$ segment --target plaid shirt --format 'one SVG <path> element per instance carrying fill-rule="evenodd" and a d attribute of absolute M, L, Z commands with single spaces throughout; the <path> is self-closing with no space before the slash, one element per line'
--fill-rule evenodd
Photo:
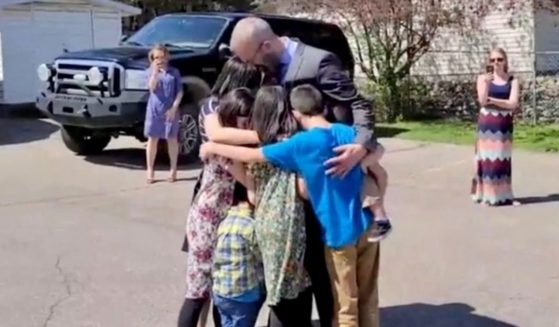
<path fill-rule="evenodd" d="M 235 297 L 243 295 L 247 292 L 263 286 L 263 271 L 260 251 L 259 251 L 253 226 L 254 222 L 251 211 L 246 208 L 233 207 L 229 211 L 227 216 L 220 224 L 217 233 L 217 242 L 214 254 L 214 260 L 212 272 L 213 284 L 213 293 L 223 297 Z"/>

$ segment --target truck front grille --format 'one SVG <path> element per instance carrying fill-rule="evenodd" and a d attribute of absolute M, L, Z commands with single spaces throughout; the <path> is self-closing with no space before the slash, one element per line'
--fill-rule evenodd
<path fill-rule="evenodd" d="M 56 93 L 102 97 L 115 97 L 119 96 L 122 88 L 122 74 L 124 69 L 120 65 L 110 62 L 78 60 L 56 60 L 55 65 L 56 70 L 55 85 Z M 101 70 L 106 72 L 107 79 L 98 85 L 89 81 L 87 73 L 93 67 L 97 67 Z"/>

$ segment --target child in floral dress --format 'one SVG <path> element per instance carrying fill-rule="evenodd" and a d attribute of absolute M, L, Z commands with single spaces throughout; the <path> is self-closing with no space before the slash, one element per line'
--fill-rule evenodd
<path fill-rule="evenodd" d="M 205 161 L 199 188 L 188 213 L 186 228 L 187 259 L 186 270 L 186 284 L 185 299 L 179 315 L 179 327 L 186 327 L 195 326 L 200 319 L 204 307 L 209 303 L 212 283 L 211 276 L 212 261 L 216 239 L 217 227 L 226 215 L 233 200 L 233 193 L 235 182 L 231 169 L 231 161 L 223 158 L 216 157 Z M 205 101 L 200 113 L 202 122 L 207 122 L 209 117 L 216 116 L 220 106 L 229 100 L 224 100 L 224 96 L 239 87 L 248 87 L 252 89 L 259 87 L 261 80 L 261 74 L 255 67 L 240 63 L 232 59 L 225 66 L 214 87 L 211 97 Z M 204 127 L 204 123 L 201 123 L 201 132 L 204 142 L 208 140 Z M 219 316 L 214 309 L 214 320 L 218 320 Z"/>

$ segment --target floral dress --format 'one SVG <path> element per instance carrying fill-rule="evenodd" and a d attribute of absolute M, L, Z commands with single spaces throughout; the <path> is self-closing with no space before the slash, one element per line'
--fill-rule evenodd
<path fill-rule="evenodd" d="M 268 305 L 275 305 L 282 299 L 296 299 L 300 293 L 310 286 L 310 279 L 304 267 L 304 259 L 306 244 L 305 222 L 304 207 L 296 192 L 296 174 L 281 170 L 269 164 L 255 164 L 248 169 L 254 180 L 256 189 L 255 218 L 255 232 L 262 256 L 267 294 Z"/>
<path fill-rule="evenodd" d="M 220 223 L 226 216 L 232 204 L 235 181 L 234 177 L 225 169 L 232 162 L 222 157 L 215 156 L 206 161 L 201 175 L 200 187 L 192 203 L 187 217 L 186 228 L 187 255 L 186 266 L 186 288 L 185 297 L 191 299 L 198 299 L 209 298 L 212 285 L 211 272 L 214 250 L 217 239 L 217 229 Z M 203 106 L 200 113 L 200 120 L 217 110 L 217 102 L 213 99 L 208 99 Z M 204 131 L 204 141 L 208 141 Z"/>

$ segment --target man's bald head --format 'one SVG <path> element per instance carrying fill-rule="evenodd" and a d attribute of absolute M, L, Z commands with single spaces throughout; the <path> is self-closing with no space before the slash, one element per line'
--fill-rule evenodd
<path fill-rule="evenodd" d="M 243 61 L 258 65 L 265 65 L 271 68 L 275 68 L 270 66 L 277 65 L 279 56 L 277 53 L 280 46 L 281 48 L 281 42 L 268 23 L 263 19 L 256 17 L 248 17 L 239 21 L 235 26 L 232 33 L 230 44 L 231 50 Z"/>
<path fill-rule="evenodd" d="M 275 37 L 277 37 L 268 23 L 264 20 L 260 18 L 256 17 L 248 17 L 239 21 L 235 26 L 232 33 L 231 40 L 231 47 L 235 49 L 235 45 L 239 44 L 246 45 L 248 41 L 248 43 L 253 43 L 258 44 L 264 41 L 272 39 Z"/>

